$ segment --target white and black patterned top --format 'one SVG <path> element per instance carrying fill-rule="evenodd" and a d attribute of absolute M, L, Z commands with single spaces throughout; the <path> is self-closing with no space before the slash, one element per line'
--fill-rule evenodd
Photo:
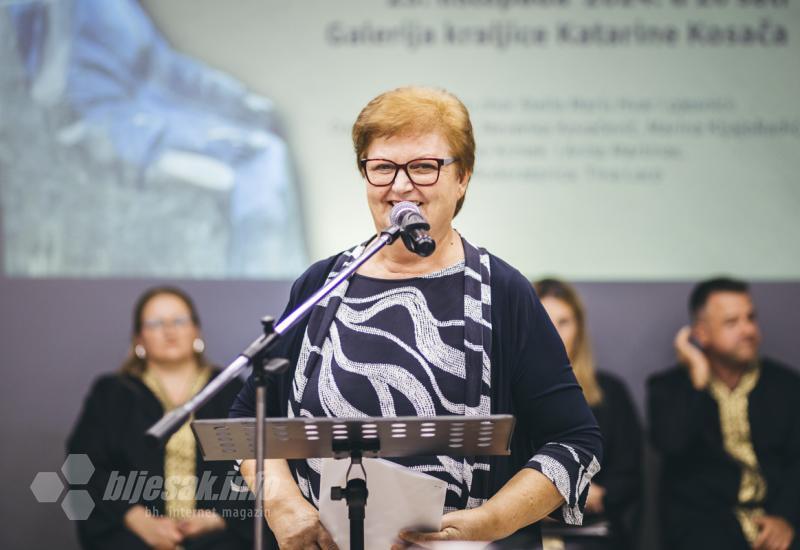
<path fill-rule="evenodd" d="M 465 266 L 463 262 L 455 266 L 423 277 L 400 280 L 387 280 L 355 275 L 329 329 L 330 343 L 321 350 L 321 365 L 307 381 L 299 402 L 292 407 L 299 415 L 311 417 L 420 416 L 463 415 L 465 407 L 464 310 L 463 278 Z M 457 510 L 466 491 L 464 486 L 463 463 L 450 456 L 391 459 L 395 462 L 440 478 L 448 484 L 446 507 Z M 318 503 L 320 460 L 312 459 L 298 472 L 306 497 Z"/>

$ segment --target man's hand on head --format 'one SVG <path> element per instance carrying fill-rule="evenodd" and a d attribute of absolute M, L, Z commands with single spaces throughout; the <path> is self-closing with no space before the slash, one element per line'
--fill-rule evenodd
<path fill-rule="evenodd" d="M 710 380 L 711 370 L 709 362 L 702 350 L 691 341 L 691 327 L 685 325 L 677 333 L 674 341 L 674 345 L 678 362 L 687 367 L 688 371 L 693 387 L 698 390 L 702 390 L 706 388 Z"/>

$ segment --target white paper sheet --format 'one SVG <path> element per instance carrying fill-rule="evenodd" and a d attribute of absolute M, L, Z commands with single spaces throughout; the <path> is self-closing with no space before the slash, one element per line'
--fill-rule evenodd
<path fill-rule="evenodd" d="M 367 500 L 365 522 L 365 548 L 372 550 L 389 549 L 401 530 L 410 529 L 428 532 L 440 530 L 446 491 L 446 483 L 430 475 L 413 471 L 388 461 L 379 459 L 362 459 L 367 473 L 367 485 L 369 493 Z M 332 501 L 330 497 L 331 486 L 346 486 L 346 472 L 350 463 L 349 459 L 336 460 L 331 458 L 322 460 L 319 505 L 321 522 L 331 534 L 340 550 L 349 550 L 349 522 L 345 500 Z M 361 469 L 354 465 L 351 475 L 361 476 Z"/>

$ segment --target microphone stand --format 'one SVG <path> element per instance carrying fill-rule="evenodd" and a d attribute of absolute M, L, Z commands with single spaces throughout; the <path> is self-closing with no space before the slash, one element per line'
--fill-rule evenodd
<path fill-rule="evenodd" d="M 385 246 L 394 242 L 401 233 L 401 228 L 396 224 L 386 229 L 357 257 L 332 280 L 317 291 L 296 309 L 275 325 L 271 317 L 261 318 L 263 334 L 255 340 L 211 382 L 187 402 L 166 414 L 146 432 L 148 439 L 155 444 L 163 444 L 200 408 L 230 382 L 241 374 L 247 366 L 252 365 L 256 392 L 256 503 L 254 537 L 254 550 L 263 550 L 264 527 L 263 492 L 265 448 L 264 426 L 266 415 L 266 375 L 284 372 L 290 363 L 284 359 L 266 360 L 267 354 L 279 338 L 309 313 L 311 309 L 351 276 L 359 267 Z"/>

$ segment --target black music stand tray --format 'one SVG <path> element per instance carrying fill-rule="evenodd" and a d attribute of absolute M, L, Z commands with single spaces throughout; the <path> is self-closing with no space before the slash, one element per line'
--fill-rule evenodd
<path fill-rule="evenodd" d="M 368 493 L 362 458 L 383 458 L 438 455 L 465 456 L 509 455 L 514 419 L 512 415 L 468 416 L 360 418 L 267 418 L 264 425 L 267 458 L 301 459 L 308 458 L 351 458 L 346 487 L 335 487 L 331 489 L 333 500 L 346 499 L 350 523 L 351 550 L 363 550 L 364 538 L 363 524 Z M 255 458 L 255 418 L 240 419 L 196 420 L 191 424 L 205 460 L 230 460 Z M 349 478 L 353 465 L 359 466 L 364 474 L 364 478 Z"/>

